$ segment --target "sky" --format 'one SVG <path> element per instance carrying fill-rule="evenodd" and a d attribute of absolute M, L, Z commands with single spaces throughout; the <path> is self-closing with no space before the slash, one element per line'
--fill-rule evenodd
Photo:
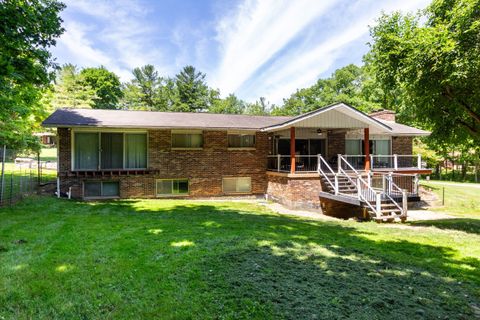
<path fill-rule="evenodd" d="M 219 90 L 223 96 L 233 93 L 250 103 L 263 96 L 271 103 L 279 104 L 298 89 L 310 86 L 318 79 L 330 76 L 334 70 L 352 63 L 360 65 L 364 54 L 368 51 L 369 26 L 374 25 L 382 11 L 388 13 L 398 10 L 404 12 L 415 12 L 426 7 L 430 0 L 213 0 L 66 0 L 67 7 L 62 13 L 63 24 L 66 30 L 52 50 L 58 64 L 72 63 L 80 67 L 96 67 L 102 65 L 114 72 L 125 82 L 132 78 L 132 69 L 148 64 L 154 65 L 161 76 L 172 77 L 188 64 L 205 73 L 208 85 Z"/>

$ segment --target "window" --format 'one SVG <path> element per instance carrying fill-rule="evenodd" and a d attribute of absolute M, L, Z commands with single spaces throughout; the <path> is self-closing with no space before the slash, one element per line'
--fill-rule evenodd
<path fill-rule="evenodd" d="M 119 169 L 123 168 L 123 133 L 101 133 L 101 169 Z"/>
<path fill-rule="evenodd" d="M 203 135 L 201 131 L 172 131 L 172 148 L 203 148 Z"/>
<path fill-rule="evenodd" d="M 74 170 L 125 169 L 145 169 L 147 166 L 147 133 L 98 132 L 74 132 L 73 160 Z"/>
<path fill-rule="evenodd" d="M 362 153 L 362 145 L 361 147 L 362 140 L 358 140 L 348 139 L 345 141 L 346 145 L 345 146 L 347 155 L 361 155 Z"/>
<path fill-rule="evenodd" d="M 119 182 L 107 181 L 89 181 L 84 183 L 84 198 L 95 197 L 119 197 Z"/>
<path fill-rule="evenodd" d="M 223 178 L 222 185 L 223 183 L 223 192 L 226 193 L 250 193 L 251 191 L 251 178 L 249 177 L 229 177 L 227 178 Z"/>
<path fill-rule="evenodd" d="M 75 160 L 75 169 L 79 169 L 94 170 L 98 169 L 98 155 L 99 157 L 98 148 L 98 133 L 75 133 L 74 140 L 75 138 L 75 145 L 74 149 L 75 155 L 74 162 Z"/>
<path fill-rule="evenodd" d="M 228 134 L 228 147 L 233 148 L 254 148 L 255 146 L 255 135 L 253 134 Z"/>
<path fill-rule="evenodd" d="M 189 191 L 189 186 L 188 179 L 163 179 L 161 180 L 157 180 L 156 184 L 157 190 L 157 195 L 188 195 Z"/>
<path fill-rule="evenodd" d="M 125 143 L 126 147 L 125 160 L 125 168 L 146 168 L 147 164 L 147 143 L 145 134 L 125 134 Z"/>

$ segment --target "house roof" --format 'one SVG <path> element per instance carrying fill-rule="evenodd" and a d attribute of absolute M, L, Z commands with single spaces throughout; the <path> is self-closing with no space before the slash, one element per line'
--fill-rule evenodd
<path fill-rule="evenodd" d="M 115 128 L 129 128 L 208 129 L 219 129 L 263 131 L 277 131 L 292 127 L 329 128 L 327 129 L 344 128 L 354 129 L 371 128 L 371 132 L 391 135 L 422 136 L 429 135 L 429 132 L 397 123 L 374 118 L 344 103 L 336 103 L 295 117 L 275 116 L 261 116 L 203 113 L 161 112 L 93 109 L 58 109 L 41 124 L 46 127 L 92 127 Z"/>
<path fill-rule="evenodd" d="M 58 109 L 43 122 L 44 127 L 100 127 L 123 128 L 175 128 L 216 129 L 259 130 L 264 127 L 288 120 L 292 117 L 259 116 L 223 114 L 199 113 L 163 112 L 141 111 L 109 110 L 89 109 Z"/>
<path fill-rule="evenodd" d="M 365 128 L 370 128 L 382 133 L 391 133 L 391 127 L 388 125 L 375 119 L 345 103 L 336 103 L 325 107 L 297 116 L 288 120 L 262 129 L 262 131 L 273 131 L 280 130 L 292 127 L 311 127 L 335 129 L 350 128 L 356 129 Z"/>

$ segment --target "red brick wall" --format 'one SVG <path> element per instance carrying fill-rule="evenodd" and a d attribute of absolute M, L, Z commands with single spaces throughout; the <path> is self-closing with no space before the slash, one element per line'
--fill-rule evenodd
<path fill-rule="evenodd" d="M 252 194 L 265 194 L 267 184 L 265 172 L 268 149 L 268 137 L 266 133 L 256 132 L 256 148 L 252 150 L 228 150 L 227 137 L 227 131 L 204 131 L 204 150 L 171 150 L 171 130 L 148 130 L 148 159 L 149 169 L 157 171 L 156 173 L 135 176 L 91 177 L 87 178 L 73 177 L 71 171 L 71 161 L 70 156 L 71 152 L 70 129 L 58 129 L 60 155 L 59 153 L 61 185 L 62 192 L 67 192 L 69 187 L 72 187 L 72 195 L 76 197 L 82 197 L 82 181 L 89 180 L 99 180 L 120 181 L 120 196 L 124 198 L 155 198 L 155 179 L 189 178 L 189 186 L 190 196 L 216 196 L 223 195 L 222 188 L 222 177 L 233 176 L 241 177 L 246 176 L 252 178 Z"/>
<path fill-rule="evenodd" d="M 395 137 L 392 137 L 392 154 L 405 155 L 412 155 L 413 153 L 413 137 L 399 136 Z"/>
<path fill-rule="evenodd" d="M 290 208 L 316 209 L 320 209 L 320 204 L 319 193 L 322 189 L 319 177 L 318 176 L 302 177 L 289 177 L 285 174 L 267 173 L 268 183 L 267 194 L 269 198 L 282 204 Z"/>
<path fill-rule="evenodd" d="M 328 133 L 327 144 L 327 149 L 328 149 L 327 153 L 328 159 L 326 160 L 331 160 L 332 158 L 337 157 L 338 154 L 345 154 L 345 132 L 330 132 L 332 133 Z"/>

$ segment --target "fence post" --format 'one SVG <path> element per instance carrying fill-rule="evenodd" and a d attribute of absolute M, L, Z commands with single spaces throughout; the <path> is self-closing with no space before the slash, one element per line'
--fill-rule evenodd
<path fill-rule="evenodd" d="M 406 216 L 407 215 L 408 205 L 408 201 L 407 190 L 403 189 L 402 192 L 402 214 Z"/>
<path fill-rule="evenodd" d="M 341 154 L 337 154 L 338 169 L 338 173 L 340 173 L 341 169 L 341 158 L 342 158 Z"/>
<path fill-rule="evenodd" d="M 370 156 L 370 170 L 374 169 L 373 168 L 374 160 L 374 158 L 372 154 L 368 155 Z"/>
<path fill-rule="evenodd" d="M 414 187 L 413 191 L 415 195 L 418 195 L 419 191 L 419 174 L 415 174 L 414 181 Z"/>
<path fill-rule="evenodd" d="M 9 202 L 10 200 L 10 205 L 12 205 L 13 191 L 13 171 L 10 176 L 10 197 Z"/>
<path fill-rule="evenodd" d="M 421 169 L 422 167 L 422 163 L 421 154 L 417 154 L 417 165 L 418 169 Z"/>
<path fill-rule="evenodd" d="M 319 154 L 317 154 L 317 171 L 320 172 L 320 165 L 321 165 L 320 161 L 321 161 L 320 159 L 321 155 Z"/>
<path fill-rule="evenodd" d="M 339 191 L 339 187 L 338 174 L 335 174 L 334 178 L 335 184 L 335 189 L 334 187 L 335 195 L 338 195 Z"/>
<path fill-rule="evenodd" d="M 376 213 L 378 218 L 381 214 L 381 193 L 376 193 L 376 210 L 377 212 Z"/>
<path fill-rule="evenodd" d="M 398 155 L 396 154 L 392 155 L 394 156 L 394 169 L 397 170 L 398 168 Z"/>
<path fill-rule="evenodd" d="M 385 194 L 387 190 L 386 187 L 386 177 L 383 173 L 382 175 L 382 189 Z"/>
<path fill-rule="evenodd" d="M 367 181 L 368 187 L 371 187 L 371 171 L 367 172 Z"/>
<path fill-rule="evenodd" d="M 277 154 L 277 172 L 281 171 L 280 170 L 281 160 L 281 155 L 279 154 Z"/>
<path fill-rule="evenodd" d="M 4 175 L 5 171 L 4 171 L 6 156 L 6 145 L 4 145 L 3 148 L 2 163 L 1 180 L 0 200 L 0 204 L 2 204 L 4 199 L 4 181 L 5 183 Z"/>

